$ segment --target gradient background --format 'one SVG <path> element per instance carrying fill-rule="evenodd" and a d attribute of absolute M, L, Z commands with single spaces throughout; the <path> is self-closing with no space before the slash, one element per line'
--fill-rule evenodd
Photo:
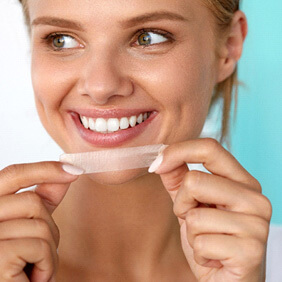
<path fill-rule="evenodd" d="M 270 0 L 266 1 L 250 0 L 243 0 L 242 9 L 247 15 L 249 26 L 249 32 L 246 42 L 243 55 L 239 65 L 239 78 L 246 86 L 240 87 L 238 104 L 237 119 L 231 130 L 232 143 L 231 152 L 251 174 L 259 180 L 262 185 L 264 194 L 271 200 L 273 207 L 273 213 L 268 244 L 267 273 L 267 282 L 275 282 L 282 281 L 282 269 L 281 265 L 282 247 L 282 188 L 282 179 L 280 170 L 282 166 L 282 99 L 281 95 L 282 89 L 282 0 Z M 0 125 L 0 169 L 14 163 L 33 162 L 47 160 L 57 160 L 62 151 L 47 134 L 41 125 L 34 106 L 33 95 L 30 77 L 30 54 L 27 34 L 23 22 L 22 10 L 16 0 L 0 0 Z M 208 120 L 203 134 L 213 136 L 218 126 L 218 111 L 215 111 L 214 117 Z"/>
<path fill-rule="evenodd" d="M 246 42 L 243 56 L 239 65 L 239 79 L 244 82 L 245 86 L 240 88 L 238 104 L 237 119 L 232 131 L 232 151 L 235 156 L 250 173 L 259 180 L 262 186 L 264 194 L 271 200 L 273 207 L 272 223 L 278 224 L 282 224 L 282 122 L 282 22 L 282 0 L 259 1 L 255 0 L 243 0 L 242 10 L 247 14 L 249 26 L 249 33 Z"/>

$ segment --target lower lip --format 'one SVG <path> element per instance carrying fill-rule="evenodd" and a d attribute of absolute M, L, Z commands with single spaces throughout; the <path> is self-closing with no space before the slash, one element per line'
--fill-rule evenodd
<path fill-rule="evenodd" d="M 152 112 L 148 119 L 139 124 L 134 127 L 122 130 L 117 131 L 112 133 L 105 134 L 97 132 L 87 129 L 81 124 L 79 116 L 77 113 L 71 113 L 72 118 L 77 128 L 80 135 L 84 140 L 93 145 L 103 147 L 111 147 L 120 145 L 131 140 L 135 138 L 142 133 L 153 120 L 157 116 L 157 112 Z"/>

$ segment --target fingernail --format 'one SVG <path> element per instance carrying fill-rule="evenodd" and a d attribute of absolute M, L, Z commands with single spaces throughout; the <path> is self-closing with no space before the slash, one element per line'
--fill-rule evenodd
<path fill-rule="evenodd" d="M 160 166 L 163 160 L 163 154 L 160 154 L 153 162 L 150 167 L 149 166 L 148 172 L 151 173 L 155 172 Z"/>
<path fill-rule="evenodd" d="M 64 171 L 70 174 L 75 175 L 82 175 L 84 172 L 84 170 L 82 169 L 69 164 L 63 164 L 62 168 L 63 168 Z"/>

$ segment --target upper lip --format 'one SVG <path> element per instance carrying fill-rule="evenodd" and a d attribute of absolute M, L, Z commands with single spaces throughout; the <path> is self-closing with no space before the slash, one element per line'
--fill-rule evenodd
<path fill-rule="evenodd" d="M 146 108 L 142 109 L 76 109 L 70 112 L 75 113 L 76 113 L 82 116 L 85 116 L 91 118 L 120 118 L 124 117 L 137 116 L 142 113 L 151 112 L 155 111 L 154 110 L 150 108 Z"/>

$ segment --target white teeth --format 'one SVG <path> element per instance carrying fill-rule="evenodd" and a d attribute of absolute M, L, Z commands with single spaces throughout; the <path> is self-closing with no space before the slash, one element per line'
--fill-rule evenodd
<path fill-rule="evenodd" d="M 121 130 L 129 128 L 129 126 L 133 127 L 141 123 L 149 118 L 150 114 L 150 112 L 148 112 L 143 114 L 139 114 L 137 118 L 137 116 L 132 116 L 128 118 L 124 117 L 120 119 L 116 118 L 111 118 L 107 119 L 101 118 L 93 119 L 95 118 L 88 118 L 84 116 L 80 116 L 81 121 L 84 127 L 93 131 L 95 131 L 103 133 L 109 133 L 117 131 L 121 128 Z"/>
<path fill-rule="evenodd" d="M 96 131 L 101 132 L 106 132 L 107 130 L 107 123 L 105 119 L 101 118 L 97 118 L 96 121 Z"/>
<path fill-rule="evenodd" d="M 120 129 L 127 129 L 129 126 L 129 122 L 128 118 L 124 117 L 122 119 L 121 117 L 120 124 Z"/>
<path fill-rule="evenodd" d="M 82 116 L 81 119 L 83 125 L 87 130 L 88 128 L 88 124 L 89 126 L 88 119 L 84 116 Z"/>
<path fill-rule="evenodd" d="M 143 119 L 143 114 L 140 114 L 137 119 L 138 124 L 142 123 Z"/>
<path fill-rule="evenodd" d="M 131 116 L 129 120 L 129 123 L 131 127 L 134 127 L 135 126 L 137 121 L 137 117 L 135 116 Z"/>
<path fill-rule="evenodd" d="M 107 124 L 107 128 L 109 132 L 114 132 L 119 130 L 120 124 L 118 119 L 116 118 L 110 118 L 109 120 L 108 118 Z"/>
<path fill-rule="evenodd" d="M 95 130 L 96 128 L 95 127 L 95 123 L 94 119 L 90 118 L 89 119 L 89 127 L 91 130 Z"/>

